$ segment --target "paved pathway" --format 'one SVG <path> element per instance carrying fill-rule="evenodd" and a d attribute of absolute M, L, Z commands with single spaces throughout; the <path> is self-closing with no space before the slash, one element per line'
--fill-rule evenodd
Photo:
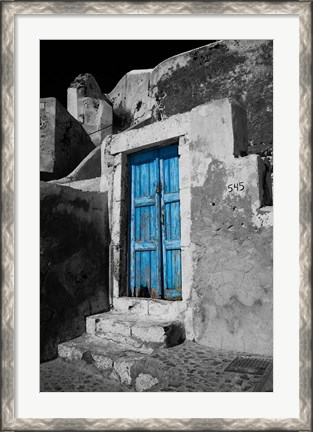
<path fill-rule="evenodd" d="M 116 392 L 133 391 L 117 382 L 103 377 L 95 367 L 83 363 L 71 364 L 59 358 L 55 360 L 41 364 L 40 369 L 40 391 L 43 392 Z"/>
<path fill-rule="evenodd" d="M 242 373 L 225 372 L 225 369 L 238 354 L 224 351 L 213 350 L 193 342 L 186 341 L 182 344 L 170 349 L 159 349 L 136 366 L 138 372 L 145 374 L 157 370 L 159 378 L 158 383 L 148 391 L 160 392 L 239 392 L 272 391 L 272 373 L 266 376 Z M 41 391 L 46 392 L 60 391 L 67 392 L 117 392 L 134 391 L 133 389 L 108 378 L 104 378 L 94 366 L 81 362 L 74 365 L 59 359 L 41 364 Z"/>

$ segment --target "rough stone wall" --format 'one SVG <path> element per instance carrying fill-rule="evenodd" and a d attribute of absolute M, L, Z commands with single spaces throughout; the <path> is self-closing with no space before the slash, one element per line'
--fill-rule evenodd
<path fill-rule="evenodd" d="M 55 161 L 55 122 L 56 100 L 55 98 L 46 98 L 40 100 L 40 169 L 41 173 L 45 173 L 45 176 L 53 178 Z"/>
<path fill-rule="evenodd" d="M 253 41 L 239 40 L 237 41 L 221 41 L 177 56 L 162 63 L 153 70 L 151 77 L 151 91 L 156 103 L 154 107 L 156 114 L 163 118 L 178 113 L 186 111 L 206 101 L 227 98 L 237 102 L 245 108 L 248 118 L 248 139 L 250 144 L 267 143 L 272 143 L 272 132 L 273 62 L 273 46 L 272 41 Z"/>
<path fill-rule="evenodd" d="M 249 145 L 255 147 L 257 153 L 262 154 L 263 149 L 268 153 L 268 148 L 272 149 L 273 93 L 273 41 L 255 40 L 221 41 L 169 58 L 151 70 L 128 73 L 108 96 L 112 100 L 114 115 L 120 110 L 125 110 L 125 120 L 118 131 L 124 130 L 151 116 L 151 121 L 158 121 L 179 113 L 186 112 L 198 105 L 215 100 L 227 98 L 238 103 L 246 110 L 248 117 L 248 137 Z M 139 92 L 133 93 L 129 87 L 135 88 L 140 81 Z M 140 107 L 140 117 L 137 113 L 137 107 Z"/>
<path fill-rule="evenodd" d="M 57 356 L 57 346 L 60 342 L 69 340 L 82 334 L 85 330 L 85 316 L 108 310 L 109 304 L 108 296 L 109 290 L 109 261 L 108 250 L 110 239 L 108 228 L 107 199 L 107 193 L 85 192 L 67 187 L 41 182 L 40 231 L 41 238 L 40 243 L 41 258 L 40 263 L 40 319 L 41 361 L 46 361 Z"/>
<path fill-rule="evenodd" d="M 78 97 L 83 97 L 100 98 L 102 94 L 99 86 L 95 79 L 91 74 L 87 73 L 83 74 L 81 74 L 76 77 L 70 85 L 70 88 L 75 89 L 76 89 Z M 77 108 L 76 104 L 73 108 Z M 75 112 L 73 112 L 74 116 Z"/>
<path fill-rule="evenodd" d="M 55 98 L 43 98 L 40 102 L 40 168 L 42 180 L 50 180 L 63 177 L 70 173 L 95 147 L 88 135 L 81 126 Z"/>

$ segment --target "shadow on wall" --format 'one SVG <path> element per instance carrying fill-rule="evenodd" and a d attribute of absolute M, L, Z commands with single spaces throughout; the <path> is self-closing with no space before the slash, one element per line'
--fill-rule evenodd
<path fill-rule="evenodd" d="M 90 137 L 79 122 L 54 98 L 42 98 L 40 101 L 40 179 L 46 181 L 63 177 L 69 174 L 95 147 Z"/>
<path fill-rule="evenodd" d="M 85 192 L 68 187 L 41 182 L 40 231 L 41 235 L 40 244 L 40 339 L 41 347 L 40 351 L 41 361 L 47 361 L 57 356 L 57 347 L 60 342 L 74 338 L 82 334 L 85 329 L 85 316 L 109 310 L 109 249 L 110 237 L 108 227 L 107 193 Z"/>

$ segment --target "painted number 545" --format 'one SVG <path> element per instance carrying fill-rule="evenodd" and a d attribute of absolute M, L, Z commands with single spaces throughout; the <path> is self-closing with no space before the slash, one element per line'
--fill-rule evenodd
<path fill-rule="evenodd" d="M 228 192 L 233 192 L 234 190 L 239 191 L 243 191 L 244 189 L 244 185 L 242 181 L 241 182 L 232 184 L 230 184 L 226 187 L 228 187 Z"/>

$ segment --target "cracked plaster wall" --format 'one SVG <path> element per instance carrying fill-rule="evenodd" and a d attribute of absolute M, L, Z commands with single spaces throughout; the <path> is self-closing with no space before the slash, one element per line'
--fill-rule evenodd
<path fill-rule="evenodd" d="M 192 129 L 198 131 L 192 134 L 190 146 L 192 155 L 191 178 L 191 230 L 190 235 L 192 251 L 193 280 L 190 299 L 192 311 L 192 322 L 194 337 L 198 342 L 211 347 L 260 354 L 272 354 L 273 337 L 272 332 L 273 276 L 272 271 L 273 261 L 272 212 L 262 212 L 261 206 L 264 196 L 262 174 L 265 168 L 262 160 L 257 154 L 238 158 L 227 157 L 227 151 L 224 155 L 212 154 L 204 126 Z"/>

